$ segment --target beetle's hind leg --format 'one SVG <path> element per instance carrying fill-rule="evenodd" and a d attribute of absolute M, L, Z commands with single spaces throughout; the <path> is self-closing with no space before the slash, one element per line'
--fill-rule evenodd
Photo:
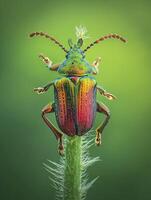
<path fill-rule="evenodd" d="M 47 126 L 49 127 L 56 137 L 56 138 L 58 142 L 58 151 L 60 155 L 63 155 L 64 148 L 63 145 L 63 139 L 62 141 L 63 134 L 53 125 L 45 115 L 49 113 L 55 112 L 54 111 L 54 102 L 53 104 L 49 104 L 45 106 L 42 110 L 42 117 Z"/>
<path fill-rule="evenodd" d="M 110 118 L 110 112 L 107 106 L 106 106 L 102 103 L 98 103 L 97 101 L 97 112 L 102 113 L 106 116 L 105 117 L 104 121 L 100 124 L 96 130 L 96 136 L 95 143 L 98 145 L 102 144 L 101 143 L 101 137 L 102 133 Z"/>

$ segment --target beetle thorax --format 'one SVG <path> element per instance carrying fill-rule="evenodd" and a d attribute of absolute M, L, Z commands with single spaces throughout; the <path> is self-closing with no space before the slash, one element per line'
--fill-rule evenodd
<path fill-rule="evenodd" d="M 61 64 L 58 70 L 58 72 L 68 76 L 81 76 L 85 75 L 89 73 L 91 73 L 91 67 L 88 63 L 87 61 L 86 63 L 85 57 L 82 50 L 75 45 L 74 47 L 70 48 L 70 49 L 66 56 L 66 60 Z"/>

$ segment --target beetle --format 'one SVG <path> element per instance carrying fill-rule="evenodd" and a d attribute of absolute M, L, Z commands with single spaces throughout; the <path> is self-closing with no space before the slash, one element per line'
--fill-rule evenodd
<path fill-rule="evenodd" d="M 64 151 L 62 135 L 65 134 L 71 137 L 76 135 L 81 136 L 88 132 L 92 128 L 93 124 L 96 114 L 96 112 L 103 113 L 105 117 L 104 121 L 97 127 L 95 141 L 96 145 L 101 145 L 101 137 L 102 133 L 110 118 L 110 111 L 108 107 L 102 103 L 100 103 L 96 100 L 96 96 L 97 92 L 109 99 L 109 100 L 116 99 L 114 95 L 109 93 L 100 86 L 97 83 L 95 79 L 92 75 L 96 75 L 98 72 L 98 68 L 100 61 L 100 57 L 98 58 L 91 64 L 85 59 L 85 53 L 96 44 L 100 43 L 104 40 L 112 38 L 113 39 L 118 39 L 123 42 L 126 42 L 126 39 L 116 34 L 111 34 L 101 37 L 93 42 L 89 45 L 82 51 L 82 47 L 86 31 L 83 27 L 79 27 L 81 28 L 76 28 L 76 34 L 78 38 L 76 44 L 73 44 L 72 39 L 68 39 L 69 49 L 68 51 L 58 40 L 44 32 L 34 32 L 30 34 L 30 37 L 38 36 L 42 36 L 52 41 L 60 47 L 66 54 L 65 59 L 62 63 L 58 64 L 53 64 L 51 60 L 40 53 L 39 57 L 48 67 L 52 71 L 57 71 L 58 73 L 63 75 L 63 77 L 54 80 L 45 86 L 41 87 L 34 88 L 34 91 L 40 94 L 47 92 L 52 85 L 54 89 L 54 102 L 47 105 L 43 108 L 41 114 L 44 121 L 54 134 L 58 142 L 58 151 L 60 155 L 63 155 L 63 149 Z M 46 114 L 55 112 L 56 120 L 60 130 L 57 129 L 53 124 L 46 116 Z"/>

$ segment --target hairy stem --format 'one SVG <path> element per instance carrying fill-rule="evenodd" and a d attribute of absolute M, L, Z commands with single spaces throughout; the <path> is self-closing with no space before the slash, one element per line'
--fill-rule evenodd
<path fill-rule="evenodd" d="M 89 189 L 97 179 L 98 177 L 94 178 L 92 181 L 88 182 L 88 177 L 86 172 L 88 167 L 100 160 L 100 158 L 98 157 L 91 158 L 88 153 L 89 149 L 94 143 L 94 139 L 90 139 L 89 134 L 80 137 L 78 136 L 71 137 L 67 136 L 65 136 L 65 152 L 63 157 L 60 157 L 60 161 L 57 163 L 50 160 L 48 160 L 49 164 L 44 163 L 44 168 L 49 172 L 51 176 L 49 177 L 51 181 L 51 183 L 55 189 L 56 191 L 56 199 L 59 200 L 84 200 L 86 197 L 87 192 Z"/>
<path fill-rule="evenodd" d="M 68 137 L 66 138 L 65 153 L 65 160 L 64 179 L 64 199 L 67 200 L 81 200 L 81 166 L 82 160 L 81 153 L 82 155 L 81 141 L 82 143 L 81 138 L 82 137 L 76 136 L 72 137 Z"/>

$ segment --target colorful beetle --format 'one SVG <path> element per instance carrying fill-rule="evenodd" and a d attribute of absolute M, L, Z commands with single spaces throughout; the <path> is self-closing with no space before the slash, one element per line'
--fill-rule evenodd
<path fill-rule="evenodd" d="M 97 112 L 102 113 L 106 116 L 103 122 L 99 126 L 96 130 L 96 136 L 95 141 L 98 146 L 101 142 L 101 135 L 105 127 L 109 120 L 110 116 L 110 112 L 108 108 L 102 103 L 98 103 L 96 100 L 96 95 L 97 91 L 102 95 L 108 98 L 109 100 L 116 99 L 115 96 L 105 91 L 102 87 L 98 86 L 95 79 L 89 75 L 94 74 L 95 76 L 98 72 L 98 69 L 100 58 L 98 58 L 90 65 L 85 59 L 85 52 L 93 46 L 106 39 L 112 38 L 121 40 L 122 42 L 126 42 L 126 40 L 120 36 L 116 34 L 110 34 L 102 37 L 92 43 L 83 50 L 81 48 L 85 37 L 86 29 L 82 27 L 76 29 L 76 34 L 78 38 L 77 43 L 73 44 L 71 39 L 68 40 L 68 42 L 70 49 L 68 50 L 59 42 L 51 36 L 45 33 L 41 32 L 34 32 L 30 34 L 30 37 L 37 36 L 43 36 L 49 39 L 58 45 L 66 54 L 66 59 L 60 64 L 52 64 L 52 62 L 49 58 L 42 55 L 39 56 L 48 67 L 51 71 L 57 71 L 65 76 L 58 78 L 50 83 L 43 87 L 34 88 L 34 91 L 40 94 L 46 92 L 52 85 L 54 88 L 54 103 L 48 105 L 43 108 L 42 113 L 42 117 L 44 121 L 54 134 L 59 142 L 58 149 L 61 156 L 63 153 L 63 144 L 62 137 L 64 132 L 67 136 L 72 136 L 76 135 L 81 136 L 86 133 L 92 128 L 96 113 Z M 61 132 L 50 122 L 46 116 L 47 113 L 51 113 L 55 111 L 56 119 Z"/>

